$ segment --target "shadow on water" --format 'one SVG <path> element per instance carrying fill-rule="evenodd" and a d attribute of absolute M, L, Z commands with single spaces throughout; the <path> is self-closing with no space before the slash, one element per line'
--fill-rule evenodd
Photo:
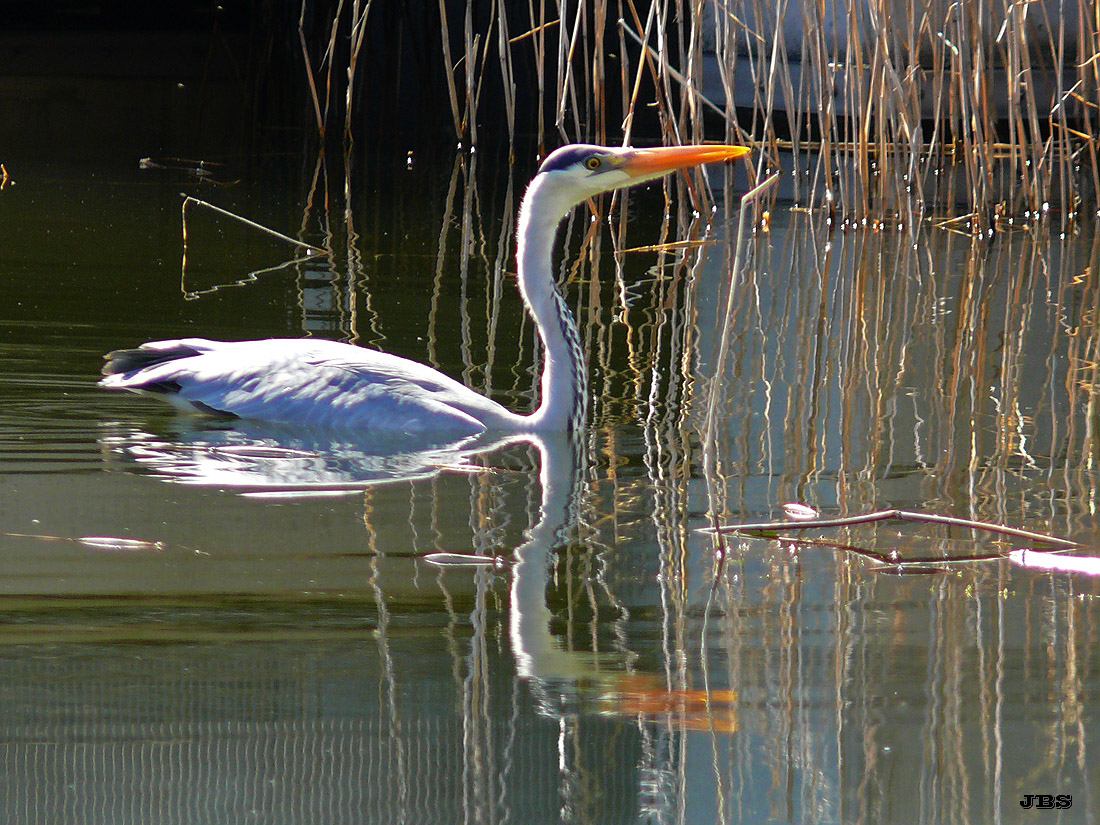
<path fill-rule="evenodd" d="M 746 269 L 731 279 L 730 209 L 706 210 L 701 179 L 672 183 L 669 215 L 661 186 L 571 217 L 559 279 L 584 331 L 595 411 L 583 444 L 378 445 L 366 438 L 181 420 L 143 399 L 106 395 L 93 388 L 102 352 L 155 337 L 317 335 L 352 340 L 429 362 L 519 410 L 532 405 L 538 354 L 511 281 L 515 201 L 528 172 L 468 155 L 441 165 L 395 158 L 361 169 L 362 183 L 312 164 L 275 192 L 245 182 L 204 197 L 329 251 L 324 257 L 279 267 L 294 251 L 205 213 L 189 215 L 187 262 L 181 266 L 179 181 L 164 169 L 102 181 L 27 172 L 0 205 L 22 231 L 0 254 L 0 336 L 1 690 L 6 702 L 0 806 L 6 822 L 234 819 L 323 822 L 356 820 L 910 822 L 1024 821 L 1024 794 L 1071 794 L 1062 822 L 1097 819 L 1098 580 L 1018 568 L 1005 559 L 896 577 L 841 549 L 750 538 L 720 547 L 700 530 L 718 520 L 767 519 L 792 500 L 835 515 L 893 506 L 940 512 L 1061 534 L 1095 548 L 1098 252 L 1092 231 L 1064 239 L 1031 227 L 980 243 L 945 230 L 832 232 L 814 217 L 776 209 L 754 239 Z M 876 526 L 823 539 L 945 559 L 988 541 L 969 532 Z M 710 391 L 721 392 L 717 472 L 701 471 L 702 414 Z M 735 290 L 732 345 L 721 377 L 712 374 L 727 289 Z M 431 565 L 432 554 L 495 560 L 482 566 Z M 718 198 L 735 191 L 711 172 Z"/>

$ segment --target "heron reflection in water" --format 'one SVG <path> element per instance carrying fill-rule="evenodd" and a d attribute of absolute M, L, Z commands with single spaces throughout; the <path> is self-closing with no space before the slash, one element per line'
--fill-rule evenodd
<path fill-rule="evenodd" d="M 672 719 L 685 728 L 728 732 L 736 728 L 736 695 L 730 690 L 705 691 L 670 687 L 663 677 L 633 668 L 625 648 L 609 654 L 574 650 L 552 627 L 557 618 L 551 606 L 551 572 L 556 554 L 575 543 L 584 522 L 587 462 L 581 452 L 585 442 L 567 433 L 529 434 L 474 439 L 459 445 L 395 448 L 398 442 L 374 443 L 361 434 L 291 428 L 259 422 L 205 422 L 169 438 L 136 431 L 104 437 L 108 453 L 157 477 L 174 482 L 231 489 L 251 497 L 283 499 L 352 493 L 381 482 L 426 480 L 461 464 L 465 472 L 494 472 L 484 459 L 512 448 L 527 448 L 537 462 L 537 474 L 529 479 L 539 487 L 539 508 L 521 543 L 498 557 L 434 553 L 419 558 L 443 566 L 490 564 L 509 575 L 508 637 L 518 676 L 532 686 L 542 712 L 557 718 L 593 711 L 634 717 Z"/>

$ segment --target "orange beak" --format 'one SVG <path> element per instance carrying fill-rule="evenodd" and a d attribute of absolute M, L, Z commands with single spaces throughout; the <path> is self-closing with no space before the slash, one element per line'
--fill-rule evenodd
<path fill-rule="evenodd" d="M 646 148 L 630 150 L 624 157 L 618 169 L 633 176 L 650 177 L 681 169 L 693 167 L 708 163 L 732 160 L 750 154 L 751 148 L 743 146 L 714 144 L 716 145 L 693 145 L 673 147 Z"/>

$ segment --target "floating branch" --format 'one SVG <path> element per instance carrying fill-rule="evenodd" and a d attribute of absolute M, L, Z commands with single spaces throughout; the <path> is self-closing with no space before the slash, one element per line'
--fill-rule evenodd
<path fill-rule="evenodd" d="M 1069 549 L 1081 548 L 1078 543 L 1062 538 L 992 523 L 947 516 L 896 509 L 890 509 L 854 516 L 808 520 L 752 523 L 706 528 L 700 528 L 700 532 L 716 534 L 739 534 L 767 536 L 780 532 L 794 530 L 819 529 L 875 523 L 885 521 L 899 521 L 938 524 L 972 529 Z"/>
<path fill-rule="evenodd" d="M 942 555 L 926 555 L 918 556 L 908 555 L 903 558 L 897 550 L 881 551 L 845 543 L 814 538 L 782 537 L 781 540 L 788 544 L 803 547 L 819 547 L 863 557 L 898 572 L 912 573 L 917 572 L 929 572 L 947 565 L 999 560 L 1007 557 L 1004 552 L 991 552 L 971 553 L 946 557 Z M 719 553 L 718 560 L 725 562 L 726 553 Z M 1043 555 L 1057 555 L 1051 552 Z"/>
<path fill-rule="evenodd" d="M 186 213 L 188 205 L 192 203 L 205 207 L 217 213 L 291 244 L 305 249 L 310 256 L 318 256 L 327 254 L 325 250 L 272 229 L 225 209 L 190 195 L 183 195 L 182 213 L 183 217 L 183 241 L 185 248 L 187 243 L 186 220 Z"/>
<path fill-rule="evenodd" d="M 139 170 L 149 170 L 153 169 L 184 173 L 205 182 L 220 186 L 225 184 L 213 178 L 214 172 L 210 167 L 219 167 L 224 164 L 217 162 L 174 157 L 155 159 L 148 157 L 144 157 L 139 160 Z"/>
<path fill-rule="evenodd" d="M 479 555 L 467 555 L 452 553 L 432 553 L 423 557 L 425 562 L 439 566 L 485 566 L 497 568 L 503 567 L 507 562 L 503 557 Z"/>

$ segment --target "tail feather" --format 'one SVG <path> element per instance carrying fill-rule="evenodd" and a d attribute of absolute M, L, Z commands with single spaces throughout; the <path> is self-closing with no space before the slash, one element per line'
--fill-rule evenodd
<path fill-rule="evenodd" d="M 211 349 L 208 341 L 201 339 L 185 339 L 179 340 L 151 342 L 135 348 L 117 350 L 107 353 L 102 370 L 104 376 L 126 374 L 135 372 L 164 363 L 201 354 Z"/>

